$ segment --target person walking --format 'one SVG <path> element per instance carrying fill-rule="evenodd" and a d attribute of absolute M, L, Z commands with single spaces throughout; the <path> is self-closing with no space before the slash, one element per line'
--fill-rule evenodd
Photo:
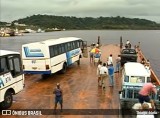
<path fill-rule="evenodd" d="M 114 85 L 114 69 L 113 64 L 110 64 L 108 67 L 108 71 L 109 77 L 110 87 L 113 87 Z"/>
<path fill-rule="evenodd" d="M 147 102 L 151 103 L 152 108 L 154 109 L 154 101 L 151 99 L 150 99 L 149 95 L 152 91 L 155 95 L 157 92 L 157 91 L 155 87 L 152 83 L 145 83 L 141 89 L 138 94 L 139 94 L 138 98 L 140 103 L 143 104 L 145 102 Z"/>
<path fill-rule="evenodd" d="M 103 63 L 103 65 L 100 69 L 101 83 L 102 89 L 105 89 L 106 87 L 106 79 L 108 74 L 108 70 L 106 64 L 107 63 Z"/>
<path fill-rule="evenodd" d="M 56 112 L 57 104 L 59 103 L 61 107 L 61 111 L 62 113 L 63 103 L 63 93 L 61 87 L 60 89 L 60 85 L 61 84 L 57 83 L 56 87 L 53 92 L 54 95 L 55 93 L 55 105 L 54 109 Z"/>
<path fill-rule="evenodd" d="M 98 85 L 101 86 L 101 78 L 100 73 L 100 69 L 102 66 L 102 61 L 99 61 L 99 63 L 97 67 L 97 71 L 98 81 Z"/>
<path fill-rule="evenodd" d="M 119 72 L 120 70 L 121 58 L 119 54 L 118 57 L 116 59 L 116 71 L 114 72 Z"/>

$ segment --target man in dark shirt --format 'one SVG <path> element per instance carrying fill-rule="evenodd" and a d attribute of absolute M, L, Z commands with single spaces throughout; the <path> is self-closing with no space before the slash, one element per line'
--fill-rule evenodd
<path fill-rule="evenodd" d="M 57 85 L 53 92 L 54 95 L 55 93 L 55 108 L 54 106 L 55 112 L 57 107 L 58 102 L 59 102 L 61 106 L 61 110 L 62 112 L 63 104 L 63 93 L 61 87 L 60 89 L 60 84 L 58 82 Z"/>

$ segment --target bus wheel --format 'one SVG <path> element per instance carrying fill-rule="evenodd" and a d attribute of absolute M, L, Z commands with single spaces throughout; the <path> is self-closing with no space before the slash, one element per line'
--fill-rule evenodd
<path fill-rule="evenodd" d="M 12 94 L 10 91 L 8 91 L 5 93 L 4 100 L 1 105 L 3 109 L 5 109 L 9 108 L 12 104 L 13 99 Z"/>
<path fill-rule="evenodd" d="M 77 62 L 78 65 L 80 65 L 80 57 L 79 60 Z"/>
<path fill-rule="evenodd" d="M 61 73 L 65 74 L 64 73 L 66 72 L 67 66 L 65 62 L 63 65 L 63 67 L 61 71 Z"/>

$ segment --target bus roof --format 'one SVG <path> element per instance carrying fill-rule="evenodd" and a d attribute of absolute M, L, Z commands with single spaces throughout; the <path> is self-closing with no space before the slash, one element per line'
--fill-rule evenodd
<path fill-rule="evenodd" d="M 21 54 L 18 52 L 11 51 L 5 50 L 0 50 L 0 56 L 2 56 L 12 54 Z"/>
<path fill-rule="evenodd" d="M 35 44 L 33 45 L 40 44 L 44 44 L 48 46 L 52 45 L 59 44 L 72 41 L 81 40 L 81 38 L 73 37 L 63 37 L 65 38 L 51 39 L 50 39 L 38 42 L 28 43 L 31 44 Z M 28 44 L 23 44 L 26 45 Z"/>
<path fill-rule="evenodd" d="M 125 63 L 124 67 L 126 74 L 126 75 L 131 76 L 150 76 L 146 69 L 145 69 L 144 65 L 140 64 L 142 63 L 132 62 L 127 62 L 129 63 Z"/>

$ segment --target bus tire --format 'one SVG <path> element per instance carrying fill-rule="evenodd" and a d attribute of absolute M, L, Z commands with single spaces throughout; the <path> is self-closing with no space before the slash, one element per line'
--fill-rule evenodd
<path fill-rule="evenodd" d="M 62 75 L 63 74 L 66 72 L 67 68 L 66 62 L 65 64 L 64 62 L 63 67 L 61 71 Z"/>
<path fill-rule="evenodd" d="M 77 65 L 80 65 L 80 57 L 78 61 L 77 60 Z"/>
<path fill-rule="evenodd" d="M 1 104 L 2 109 L 6 109 L 10 107 L 11 107 L 13 101 L 13 97 L 11 92 L 9 91 L 8 91 L 5 93 L 4 100 Z"/>

